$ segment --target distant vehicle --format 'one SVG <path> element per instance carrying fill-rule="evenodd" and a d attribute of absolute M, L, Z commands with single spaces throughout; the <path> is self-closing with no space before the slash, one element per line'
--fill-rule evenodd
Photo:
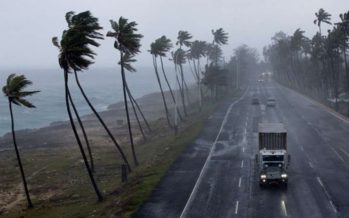
<path fill-rule="evenodd" d="M 280 184 L 287 188 L 288 178 L 287 169 L 289 165 L 290 161 L 290 156 L 287 151 L 287 131 L 282 123 L 260 123 L 258 128 L 259 130 L 259 152 L 256 156 L 255 159 L 257 166 L 259 178 L 259 183 L 261 187 L 268 184 Z"/>
<path fill-rule="evenodd" d="M 252 105 L 259 105 L 259 103 L 260 103 L 258 98 L 257 97 L 253 97 L 252 99 L 252 103 L 251 101 Z"/>
<path fill-rule="evenodd" d="M 263 82 L 265 80 L 261 79 L 256 80 L 259 82 Z"/>
<path fill-rule="evenodd" d="M 268 107 L 275 107 L 276 106 L 276 102 L 275 98 L 268 98 L 266 104 Z"/>

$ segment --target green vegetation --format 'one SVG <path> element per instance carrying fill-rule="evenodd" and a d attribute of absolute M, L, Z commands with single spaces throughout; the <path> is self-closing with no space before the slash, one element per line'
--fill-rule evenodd
<path fill-rule="evenodd" d="M 275 79 L 281 83 L 304 94 L 316 99 L 321 102 L 332 107 L 336 110 L 349 116 L 349 67 L 348 63 L 349 31 L 349 12 L 339 15 L 340 21 L 333 24 L 332 29 L 327 31 L 327 35 L 322 33 L 321 28 L 323 24 L 332 25 L 331 20 L 331 15 L 322 8 L 315 14 L 314 24 L 318 25 L 319 31 L 311 38 L 305 37 L 305 31 L 298 28 L 290 37 L 283 32 L 276 33 L 272 38 L 272 43 L 268 46 L 264 48 L 264 55 L 269 69 L 273 71 Z"/>
<path fill-rule="evenodd" d="M 40 91 L 23 91 L 27 87 L 33 83 L 23 75 L 17 76 L 16 74 L 12 74 L 8 76 L 6 84 L 2 89 L 4 94 L 8 99 L 9 107 L 11 118 L 11 127 L 14 147 L 15 147 L 16 156 L 21 175 L 22 180 L 26 197 L 27 198 L 28 208 L 32 208 L 33 206 L 30 196 L 28 188 L 27 181 L 24 171 L 20 155 L 17 144 L 15 131 L 14 126 L 14 117 L 13 113 L 12 104 L 29 108 L 33 108 L 35 107 L 32 103 L 25 99 L 25 97 L 30 96 Z"/>
<path fill-rule="evenodd" d="M 25 156 L 22 166 L 17 147 L 14 128 L 12 122 L 12 132 L 19 166 L 29 207 L 32 207 L 32 198 L 36 208 L 29 210 L 20 210 L 23 201 L 22 196 L 18 191 L 17 177 L 8 169 L 0 168 L 2 175 L 0 179 L 0 195 L 4 209 L 0 208 L 0 214 L 9 211 L 8 216 L 15 217 L 24 215 L 28 217 L 75 217 L 102 216 L 118 213 L 126 216 L 136 210 L 147 197 L 179 153 L 193 140 L 200 130 L 203 122 L 219 98 L 216 90 L 222 90 L 221 96 L 226 96 L 233 90 L 232 69 L 226 67 L 221 46 L 228 44 L 228 34 L 221 28 L 212 31 L 213 37 L 212 43 L 196 40 L 192 41 L 193 37 L 188 31 L 179 31 L 176 44 L 178 48 L 171 52 L 176 74 L 177 90 L 173 90 L 165 72 L 163 59 L 172 47 L 171 40 L 163 36 L 152 42 L 150 52 L 153 57 L 154 68 L 159 86 L 167 120 L 166 126 L 161 118 L 149 124 L 143 113 L 140 106 L 133 97 L 127 83 L 126 71 L 133 72 L 137 70 L 132 65 L 136 61 L 135 57 L 140 51 L 142 35 L 138 32 L 137 23 L 121 17 L 116 21 L 111 20 L 111 30 L 105 35 L 114 39 L 114 48 L 121 54 L 119 63 L 122 79 L 123 98 L 126 114 L 128 139 L 123 146 L 116 140 L 116 136 L 106 124 L 89 100 L 79 79 L 79 74 L 83 71 L 87 71 L 94 62 L 96 54 L 93 49 L 100 46 L 98 40 L 103 40 L 102 29 L 97 18 L 88 11 L 77 13 L 70 11 L 64 16 L 68 26 L 62 33 L 61 38 L 53 37 L 52 44 L 59 49 L 58 61 L 63 73 L 65 103 L 72 132 L 73 139 L 58 147 L 53 147 L 23 149 Z M 72 74 L 83 98 L 107 134 L 105 138 L 96 136 L 82 120 L 74 100 L 69 81 Z M 12 103 L 29 107 L 34 106 L 22 98 L 37 92 L 23 92 L 15 90 L 11 93 L 9 81 L 4 91 L 9 100 L 12 120 Z M 192 73 L 198 85 L 198 92 L 192 90 L 197 90 L 186 83 L 185 63 L 193 64 Z M 134 115 L 145 143 L 135 143 L 137 135 L 131 119 L 128 103 L 131 103 Z M 19 84 L 24 87 L 32 83 L 21 76 L 23 84 L 12 74 L 8 80 L 14 79 L 14 87 Z M 167 102 L 162 79 L 167 83 L 172 99 L 172 106 Z M 127 168 L 127 172 L 123 171 L 123 180 L 128 175 L 129 181 L 120 182 L 120 166 Z M 12 159 L 6 156 L 7 152 L 2 152 L 4 163 L 12 163 Z M 200 58 L 208 57 L 205 68 L 201 69 Z M 28 188 L 23 166 L 28 170 Z M 207 90 L 213 87 L 214 95 L 209 96 Z M 159 72 L 158 57 L 160 60 L 163 78 Z M 180 92 L 180 97 L 176 99 L 174 92 Z M 109 147 L 110 142 L 116 147 L 117 155 L 114 148 Z M 133 160 L 133 167 L 128 160 L 130 156 Z M 171 106 L 175 114 L 171 117 Z M 147 128 L 147 132 L 142 129 L 144 124 Z M 28 189 L 33 193 L 31 200 Z M 97 197 L 97 203 L 91 192 Z"/>
<path fill-rule="evenodd" d="M 31 176 L 29 180 L 34 197 L 33 200 L 36 206 L 32 209 L 20 210 L 21 204 L 17 205 L 10 209 L 6 216 L 10 218 L 23 216 L 27 218 L 53 217 L 108 217 L 112 215 L 116 215 L 124 217 L 128 217 L 140 207 L 140 206 L 149 196 L 176 157 L 190 144 L 191 144 L 202 128 L 205 120 L 215 107 L 214 103 L 205 106 L 202 112 L 195 115 L 189 120 L 186 121 L 187 125 L 175 136 L 171 130 L 164 131 L 164 121 L 160 121 L 153 123 L 154 133 L 151 139 L 147 143 L 136 146 L 139 152 L 139 160 L 142 164 L 131 172 L 128 183 L 121 183 L 120 178 L 120 170 L 117 166 L 123 163 L 121 160 L 116 160 L 113 148 L 107 145 L 100 145 L 95 155 L 95 159 L 98 163 L 96 174 L 97 182 L 105 198 L 103 202 L 97 202 L 89 188 L 88 176 L 82 171 L 83 167 L 83 162 L 79 154 L 79 150 L 67 147 L 52 149 L 36 149 L 23 151 L 25 155 L 24 162 Z M 17 181 L 18 177 L 15 174 L 5 173 L 7 181 Z M 6 163 L 14 161 L 4 152 L 0 159 Z M 3 186 L 5 178 L 0 178 L 0 189 L 4 188 Z M 130 155 L 131 149 L 125 148 L 126 154 Z M 6 170 L 0 168 L 2 172 Z"/>

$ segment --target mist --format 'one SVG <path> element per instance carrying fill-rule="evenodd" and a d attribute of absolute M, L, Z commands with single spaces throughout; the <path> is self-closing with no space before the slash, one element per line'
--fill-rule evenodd
<path fill-rule="evenodd" d="M 72 11 L 78 13 L 89 9 L 99 20 L 100 24 L 103 28 L 103 35 L 110 29 L 109 19 L 115 20 L 122 16 L 137 22 L 139 31 L 144 37 L 141 41 L 141 53 L 137 57 L 136 69 L 142 66 L 151 66 L 151 56 L 148 52 L 150 43 L 160 36 L 165 35 L 175 43 L 178 30 L 187 30 L 193 35 L 193 39 L 212 41 L 211 30 L 222 27 L 229 35 L 229 42 L 227 46 L 223 46 L 224 56 L 228 57 L 232 55 L 233 49 L 243 43 L 255 48 L 261 53 L 263 46 L 269 44 L 271 36 L 277 31 L 282 30 L 289 35 L 299 27 L 305 30 L 305 34 L 313 35 L 317 30 L 317 26 L 313 24 L 314 14 L 318 8 L 324 8 L 333 15 L 342 13 L 343 7 L 348 1 L 342 0 L 332 1 L 328 0 L 294 1 L 281 1 L 273 0 L 257 1 L 199 0 L 170 0 L 166 1 L 156 0 L 113 1 L 109 0 L 103 1 L 84 0 L 70 1 L 50 1 L 36 0 L 22 1 L 17 0 L 3 2 L 0 9 L 0 24 L 3 31 L 0 37 L 0 71 L 5 69 L 23 71 L 27 68 L 58 68 L 57 58 L 58 50 L 50 43 L 53 36 L 61 36 L 62 31 L 66 29 L 65 12 Z M 101 46 L 95 50 L 98 55 L 95 61 L 94 68 L 105 67 L 116 67 L 118 56 L 111 39 L 107 38 L 101 42 Z M 333 17 L 334 22 L 340 18 Z"/>

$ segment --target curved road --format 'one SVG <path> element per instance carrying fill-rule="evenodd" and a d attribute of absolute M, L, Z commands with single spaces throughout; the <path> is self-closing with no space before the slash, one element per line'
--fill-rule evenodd
<path fill-rule="evenodd" d="M 265 82 L 252 85 L 240 99 L 232 99 L 224 103 L 208 120 L 203 131 L 194 143 L 188 147 L 182 155 L 177 159 L 150 198 L 142 207 L 135 217 L 180 217 L 184 218 L 207 217 L 303 217 L 349 217 L 349 120 L 337 115 L 330 110 L 289 89 L 272 82 Z M 288 131 L 288 148 L 291 155 L 291 162 L 289 170 L 289 185 L 287 191 L 278 187 L 260 188 L 255 170 L 254 157 L 257 151 L 257 126 L 259 122 L 284 122 Z M 271 96 L 275 98 L 277 103 L 276 107 L 265 107 L 264 102 Z M 252 95 L 258 95 L 261 105 L 251 105 L 251 99 Z"/>

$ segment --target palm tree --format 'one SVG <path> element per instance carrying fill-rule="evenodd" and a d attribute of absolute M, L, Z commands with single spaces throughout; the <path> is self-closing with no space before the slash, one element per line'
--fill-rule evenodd
<path fill-rule="evenodd" d="M 227 44 L 228 40 L 228 33 L 227 33 L 221 28 L 217 29 L 216 31 L 212 30 L 211 31 L 214 37 L 212 44 L 225 45 Z"/>
<path fill-rule="evenodd" d="M 25 99 L 25 97 L 30 96 L 40 91 L 24 91 L 25 88 L 33 83 L 23 75 L 17 76 L 16 74 L 12 74 L 8 76 L 6 85 L 3 88 L 3 93 L 8 99 L 9 106 L 11 118 L 11 127 L 14 145 L 17 159 L 20 170 L 28 205 L 28 209 L 33 207 L 29 193 L 23 167 L 16 140 L 14 125 L 14 119 L 12 107 L 12 103 L 19 106 L 23 106 L 29 108 L 36 108 L 32 103 Z"/>
<path fill-rule="evenodd" d="M 189 40 L 193 37 L 192 36 L 188 31 L 179 31 L 178 33 L 176 45 L 179 45 L 180 49 L 184 44 L 184 46 L 189 47 L 191 43 Z"/>
<path fill-rule="evenodd" d="M 162 36 L 156 40 L 157 47 L 159 52 L 158 51 L 158 55 L 160 58 L 161 67 L 164 78 L 168 87 L 174 104 L 176 105 L 176 101 L 174 93 L 168 79 L 165 71 L 162 57 L 166 57 L 166 53 L 170 51 L 170 50 L 173 46 L 170 39 L 169 40 L 166 36 Z M 179 115 L 180 120 L 183 120 L 182 116 L 180 112 L 177 107 L 175 109 L 177 114 Z"/>
<path fill-rule="evenodd" d="M 128 97 L 131 103 L 132 108 L 134 112 L 135 117 L 144 140 L 146 140 L 146 138 L 141 124 L 139 120 L 138 113 L 137 113 L 135 105 L 136 105 L 147 126 L 150 132 L 151 130 L 147 121 L 144 116 L 144 115 L 135 99 L 133 97 L 131 93 L 127 83 L 125 89 Z M 134 59 L 134 55 L 131 55 L 127 53 L 125 53 L 123 61 L 125 69 L 130 72 L 136 72 L 136 71 L 132 66 L 131 64 L 137 61 Z M 118 62 L 119 65 L 121 65 L 121 62 Z"/>
<path fill-rule="evenodd" d="M 162 86 L 162 84 L 159 76 L 157 60 L 158 56 L 162 53 L 162 50 L 160 50 L 161 43 L 159 40 L 155 40 L 155 42 L 151 43 L 149 52 L 152 54 L 153 58 L 153 64 L 155 73 L 159 86 L 162 97 L 163 102 L 165 110 L 168 125 L 171 127 L 172 127 L 172 125 L 170 121 L 169 112 L 166 100 Z"/>
<path fill-rule="evenodd" d="M 218 64 L 219 55 L 221 50 L 219 49 L 221 45 L 226 45 L 228 41 L 228 33 L 227 33 L 222 29 L 224 28 L 220 28 L 215 31 L 216 30 L 211 30 L 211 32 L 213 35 L 213 40 L 211 46 L 208 46 L 208 52 L 209 52 L 207 56 L 207 63 L 208 65 L 208 60 L 213 60 L 215 64 Z M 216 57 L 212 56 L 215 55 L 216 55 Z M 211 54 L 211 58 L 210 56 Z"/>
<path fill-rule="evenodd" d="M 143 36 L 137 33 L 136 22 L 128 22 L 128 19 L 120 17 L 118 22 L 111 20 L 110 21 L 113 32 L 109 31 L 107 34 L 108 37 L 112 37 L 115 39 L 114 46 L 120 53 L 120 62 L 122 79 L 124 100 L 128 126 L 129 135 L 130 139 L 133 158 L 135 165 L 138 165 L 138 162 L 135 151 L 129 114 L 127 99 L 126 91 L 127 83 L 125 73 L 125 69 L 130 70 L 131 64 L 130 62 L 126 62 L 127 58 L 129 61 L 132 57 L 140 52 L 140 40 Z"/>
<path fill-rule="evenodd" d="M 189 101 L 188 94 L 189 92 L 188 87 L 186 84 L 184 76 L 183 68 L 183 64 L 185 63 L 186 56 L 185 52 L 182 48 L 182 46 L 190 47 L 191 43 L 190 39 L 192 39 L 192 35 L 189 32 L 185 31 L 179 31 L 178 33 L 176 45 L 179 45 L 179 49 L 175 52 L 174 60 L 176 62 L 180 69 L 181 83 L 182 91 L 183 93 L 182 94 L 184 102 L 185 102 L 184 95 L 184 88 L 185 88 L 187 96 L 186 95 L 188 103 Z M 182 63 L 183 61 L 181 60 L 175 60 L 175 59 L 179 58 L 177 59 L 183 59 L 184 61 L 184 63 Z M 186 116 L 187 114 L 186 109 L 184 113 Z"/>
<path fill-rule="evenodd" d="M 66 15 L 66 19 L 68 23 L 68 29 L 63 31 L 60 43 L 57 37 L 53 37 L 52 41 L 55 46 L 59 48 L 59 66 L 63 69 L 64 75 L 65 97 L 66 106 L 69 119 L 74 135 L 80 150 L 82 156 L 84 161 L 85 167 L 87 171 L 93 187 L 99 201 L 104 200 L 95 181 L 91 168 L 89 164 L 81 141 L 77 131 L 71 111 L 70 105 L 72 106 L 74 111 L 77 111 L 74 103 L 71 99 L 71 95 L 70 90 L 68 85 L 69 73 L 83 70 L 88 68 L 89 65 L 93 63 L 89 58 L 93 58 L 94 53 L 88 46 L 93 44 L 93 40 L 91 40 L 92 33 L 86 32 L 74 27 L 72 20 L 81 17 L 73 16 L 74 12 L 68 12 Z M 76 114 L 78 120 L 80 115 Z"/>
<path fill-rule="evenodd" d="M 318 25 L 320 36 L 321 34 L 321 23 L 326 23 L 330 25 L 331 25 L 331 21 L 330 23 L 331 18 L 331 14 L 330 14 L 323 9 L 321 7 L 318 12 L 315 13 L 316 18 L 313 22 Z"/>
<path fill-rule="evenodd" d="M 177 75 L 176 73 L 176 79 L 179 86 L 179 90 L 181 95 L 182 105 L 185 116 L 187 116 L 187 111 L 185 102 L 184 87 L 185 89 L 184 84 L 183 67 L 182 67 L 186 62 L 185 56 L 186 56 L 185 52 L 183 49 L 179 48 L 173 53 L 172 53 L 174 64 L 175 62 L 175 66 L 179 65 L 179 69 L 181 77 L 181 83 Z"/>
<path fill-rule="evenodd" d="M 192 42 L 189 52 L 189 53 L 193 60 L 193 63 L 195 75 L 196 80 L 197 80 L 199 92 L 199 101 L 200 111 L 202 107 L 202 99 L 201 80 L 201 75 L 200 62 L 200 58 L 206 56 L 206 52 L 207 44 L 205 41 L 201 41 L 195 40 L 196 41 Z M 196 63 L 195 64 L 195 59 L 198 62 Z"/>

